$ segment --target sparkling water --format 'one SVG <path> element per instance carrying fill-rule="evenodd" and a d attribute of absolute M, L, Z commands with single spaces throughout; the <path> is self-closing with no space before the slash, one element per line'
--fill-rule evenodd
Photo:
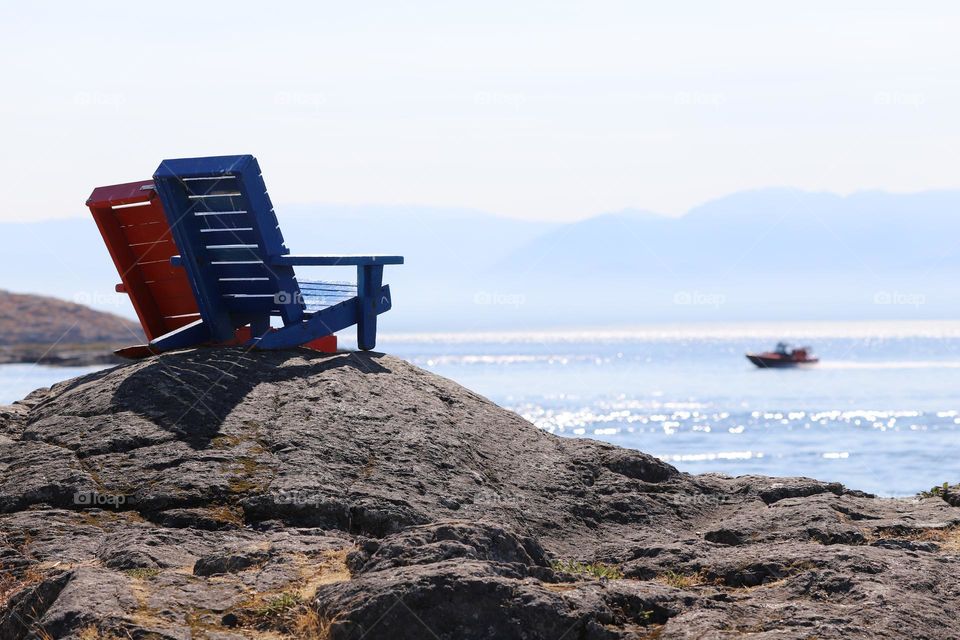
<path fill-rule="evenodd" d="M 685 326 L 606 331 L 387 336 L 381 348 L 463 384 L 551 432 L 562 436 L 595 438 L 651 453 L 685 471 L 817 477 L 882 495 L 910 495 L 946 481 L 960 482 L 960 323 L 866 323 L 820 324 L 805 326 L 771 325 Z M 745 352 L 768 350 L 780 339 L 813 346 L 820 364 L 790 369 L 757 369 L 744 358 Z"/>

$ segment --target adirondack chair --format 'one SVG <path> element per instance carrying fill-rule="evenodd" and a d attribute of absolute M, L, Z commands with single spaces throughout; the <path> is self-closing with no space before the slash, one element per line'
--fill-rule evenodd
<path fill-rule="evenodd" d="M 121 280 L 114 290 L 128 295 L 149 341 L 200 319 L 199 310 L 185 271 L 170 265 L 170 258 L 179 254 L 161 203 L 151 180 L 95 188 L 86 203 L 101 233 Z M 139 344 L 116 349 L 116 354 L 133 360 L 156 354 L 159 350 L 148 345 Z M 330 335 L 308 342 L 305 346 L 322 352 L 334 352 L 338 349 L 336 336 Z M 243 344 L 251 339 L 249 327 L 238 329 L 233 340 L 222 345 Z"/>
<path fill-rule="evenodd" d="M 199 344 L 247 344 L 255 348 L 274 349 L 304 345 L 323 350 L 336 350 L 335 332 L 356 324 L 358 345 L 364 351 L 375 347 L 377 315 L 391 308 L 390 288 L 381 284 L 384 264 L 403 264 L 401 256 L 292 256 L 286 248 L 255 157 L 244 156 L 164 160 L 151 181 L 97 188 L 87 201 L 123 280 L 117 289 L 128 293 L 151 343 L 117 351 L 122 355 L 136 357 Z M 355 266 L 358 284 L 330 281 L 309 281 L 295 277 L 293 266 Z M 283 327 L 271 328 L 270 317 L 280 317 Z"/>
<path fill-rule="evenodd" d="M 227 342 L 235 338 L 237 328 L 250 327 L 251 345 L 261 349 L 291 348 L 356 325 L 358 347 L 363 350 L 375 348 L 377 316 L 392 308 L 390 289 L 382 283 L 384 265 L 404 263 L 402 256 L 346 255 L 291 255 L 285 243 L 256 159 L 250 155 L 164 160 L 154 174 L 154 183 L 180 254 L 171 258 L 171 265 L 185 269 L 199 309 L 200 319 L 151 341 L 151 346 L 164 350 L 210 341 Z M 295 266 L 355 266 L 357 285 L 340 282 L 299 280 L 295 274 Z M 270 317 L 280 317 L 283 327 L 271 328 Z"/>

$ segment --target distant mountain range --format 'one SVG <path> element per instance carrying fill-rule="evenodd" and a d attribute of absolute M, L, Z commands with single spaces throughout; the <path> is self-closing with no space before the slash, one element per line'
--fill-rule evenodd
<path fill-rule="evenodd" d="M 568 224 L 521 221 L 464 209 L 392 206 L 277 205 L 281 223 L 289 248 L 302 253 L 376 252 L 405 254 L 408 264 L 386 271 L 397 301 L 383 329 L 405 330 L 511 328 L 681 321 L 954 317 L 960 315 L 960 289 L 956 277 L 960 262 L 960 191 L 933 191 L 910 194 L 862 192 L 847 196 L 787 189 L 766 189 L 738 193 L 705 203 L 674 219 L 637 209 L 611 213 Z M 41 292 L 133 316 L 128 304 L 111 290 L 117 277 L 92 221 L 85 217 L 70 220 L 0 225 L 5 247 L 3 288 Z M 349 274 L 326 271 L 326 275 L 339 279 Z"/>

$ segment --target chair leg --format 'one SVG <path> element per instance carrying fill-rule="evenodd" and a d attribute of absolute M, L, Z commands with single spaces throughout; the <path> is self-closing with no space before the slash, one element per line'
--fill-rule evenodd
<path fill-rule="evenodd" d="M 270 320 L 269 316 L 262 316 L 251 321 L 250 325 L 252 338 L 256 339 L 261 337 L 270 331 Z"/>
<path fill-rule="evenodd" d="M 362 303 L 357 296 L 320 310 L 312 314 L 307 321 L 283 327 L 267 333 L 256 342 L 256 349 L 280 349 L 298 347 L 323 336 L 327 336 L 360 323 Z M 372 297 L 374 304 L 372 311 L 374 315 L 387 312 L 391 307 L 391 295 L 389 286 L 382 286 L 378 294 Z"/>
<path fill-rule="evenodd" d="M 382 295 L 381 291 L 383 270 L 383 265 L 359 265 L 358 270 L 358 282 L 357 286 L 358 298 L 358 311 L 357 334 L 358 347 L 362 350 L 370 350 L 375 347 L 376 341 L 378 296 Z"/>

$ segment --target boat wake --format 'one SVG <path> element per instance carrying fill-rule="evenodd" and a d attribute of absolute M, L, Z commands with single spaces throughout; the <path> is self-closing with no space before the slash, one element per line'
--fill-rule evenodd
<path fill-rule="evenodd" d="M 875 362 L 863 361 L 820 361 L 818 369 L 876 370 L 883 369 L 960 369 L 960 361 L 952 360 L 948 361 L 928 360 L 924 361 L 879 361 Z"/>

